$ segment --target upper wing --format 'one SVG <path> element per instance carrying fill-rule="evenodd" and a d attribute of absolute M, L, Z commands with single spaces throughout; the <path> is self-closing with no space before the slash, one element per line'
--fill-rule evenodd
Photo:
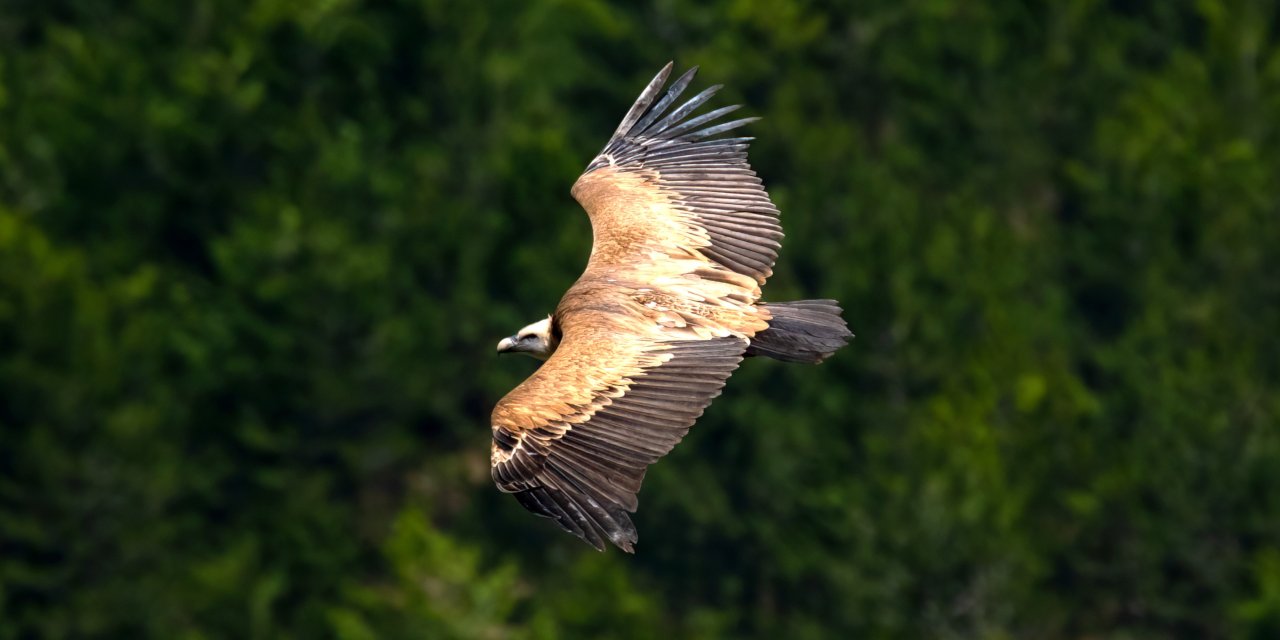
<path fill-rule="evenodd" d="M 645 261 L 655 251 L 674 257 L 690 256 L 726 270 L 752 278 L 761 286 L 771 274 L 783 236 L 776 209 L 747 160 L 748 137 L 706 139 L 759 119 L 745 118 L 714 125 L 714 121 L 739 108 L 735 105 L 716 109 L 696 117 L 688 118 L 721 88 L 716 84 L 667 113 L 695 75 L 696 66 L 678 78 L 660 100 L 655 101 L 673 66 L 669 62 L 644 90 L 600 154 L 590 164 L 571 191 L 590 215 L 595 236 L 591 264 L 628 265 Z M 758 287 L 751 287 L 758 298 Z"/>
<path fill-rule="evenodd" d="M 502 490 L 514 493 L 527 509 L 555 519 L 562 527 L 602 550 L 605 539 L 630 552 L 638 536 L 629 518 L 647 467 L 669 451 L 710 403 L 739 362 L 750 337 L 767 326 L 768 313 L 754 304 L 774 262 L 782 235 L 775 208 L 746 160 L 747 138 L 702 140 L 754 120 L 750 118 L 706 127 L 735 106 L 685 120 L 720 87 L 713 87 L 667 114 L 697 69 L 687 72 L 657 101 L 671 68 L 669 63 L 642 93 L 600 155 L 595 158 L 571 191 L 590 215 L 595 239 L 586 272 L 564 297 L 554 315 L 563 335 L 553 356 L 498 404 L 493 415 L 492 477 Z"/>

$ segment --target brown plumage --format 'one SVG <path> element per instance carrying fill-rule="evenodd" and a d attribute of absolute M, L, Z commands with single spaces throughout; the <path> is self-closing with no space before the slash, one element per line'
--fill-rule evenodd
<path fill-rule="evenodd" d="M 833 300 L 766 305 L 758 302 L 783 238 L 776 209 L 746 159 L 749 138 L 705 139 L 755 120 L 750 118 L 709 126 L 737 106 L 689 117 L 720 88 L 714 86 L 668 113 L 697 70 L 689 69 L 657 100 L 673 65 L 668 64 L 648 85 L 604 148 L 573 186 L 572 193 L 590 217 L 595 239 L 586 270 L 560 301 L 549 321 L 541 323 L 541 343 L 527 331 L 500 342 L 499 351 L 523 350 L 549 358 L 533 375 L 502 399 L 493 412 L 492 476 L 501 490 L 515 494 L 520 503 L 602 550 L 607 540 L 630 553 L 638 537 L 630 519 L 647 466 L 669 452 L 717 395 L 744 356 L 761 355 L 789 361 L 819 362 L 851 338 Z"/>

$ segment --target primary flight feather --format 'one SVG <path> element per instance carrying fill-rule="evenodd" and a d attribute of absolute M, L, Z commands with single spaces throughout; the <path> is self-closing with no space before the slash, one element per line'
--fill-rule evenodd
<path fill-rule="evenodd" d="M 605 146 L 574 184 L 571 192 L 590 217 L 595 238 L 586 269 L 548 317 L 499 342 L 498 352 L 526 353 L 545 360 L 539 369 L 500 401 L 492 414 L 492 477 L 502 491 L 511 493 L 531 512 L 554 519 L 560 526 L 602 551 L 607 541 L 630 553 L 638 538 L 631 518 L 647 467 L 672 449 L 721 390 L 744 356 L 760 355 L 786 361 L 817 363 L 852 338 L 833 299 L 767 304 L 759 301 L 783 238 L 777 210 L 746 160 L 749 137 L 711 138 L 757 119 L 714 122 L 739 107 L 724 107 L 690 117 L 721 88 L 717 84 L 668 112 L 695 76 L 696 66 L 679 77 L 659 99 L 672 67 L 669 62 L 646 87 Z"/>

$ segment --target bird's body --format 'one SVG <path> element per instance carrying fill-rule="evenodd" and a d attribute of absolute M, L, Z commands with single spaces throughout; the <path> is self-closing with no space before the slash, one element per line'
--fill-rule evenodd
<path fill-rule="evenodd" d="M 698 141 L 754 119 L 697 129 L 737 107 L 728 107 L 686 120 L 718 87 L 705 91 L 668 115 L 664 114 L 690 81 L 696 68 L 681 76 L 662 99 L 653 104 L 672 66 L 668 65 L 644 91 L 605 148 L 573 186 L 572 194 L 589 214 L 595 237 L 585 273 L 565 294 L 550 317 L 499 343 L 499 351 L 523 351 L 547 360 L 536 372 L 499 402 L 492 415 L 494 442 L 491 458 L 494 481 L 532 511 L 555 519 L 561 526 L 602 550 L 605 539 L 630 552 L 638 536 L 629 518 L 647 466 L 669 451 L 710 403 L 745 355 L 764 355 L 787 361 L 818 362 L 851 338 L 833 300 L 766 305 L 760 302 L 761 288 L 771 273 L 782 235 L 776 209 L 745 160 L 748 137 Z"/>

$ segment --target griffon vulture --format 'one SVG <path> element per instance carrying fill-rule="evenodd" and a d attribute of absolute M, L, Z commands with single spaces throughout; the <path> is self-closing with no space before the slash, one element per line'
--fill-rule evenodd
<path fill-rule="evenodd" d="M 681 75 L 659 99 L 672 67 L 669 62 L 646 87 L 605 146 L 576 181 L 571 192 L 589 216 L 595 237 L 586 269 L 549 316 L 498 342 L 499 353 L 526 353 L 546 362 L 498 403 L 492 415 L 492 479 L 531 512 L 554 519 L 561 527 L 602 551 L 606 540 L 629 553 L 639 537 L 630 519 L 647 467 L 672 449 L 716 396 L 744 356 L 765 356 L 789 362 L 819 363 L 852 338 L 835 300 L 761 303 L 761 287 L 771 274 L 783 234 L 776 209 L 747 160 L 748 137 L 712 138 L 758 118 L 712 123 L 739 107 L 728 106 L 690 117 L 721 88 L 715 85 L 668 112 L 696 74 L 696 67 Z"/>

